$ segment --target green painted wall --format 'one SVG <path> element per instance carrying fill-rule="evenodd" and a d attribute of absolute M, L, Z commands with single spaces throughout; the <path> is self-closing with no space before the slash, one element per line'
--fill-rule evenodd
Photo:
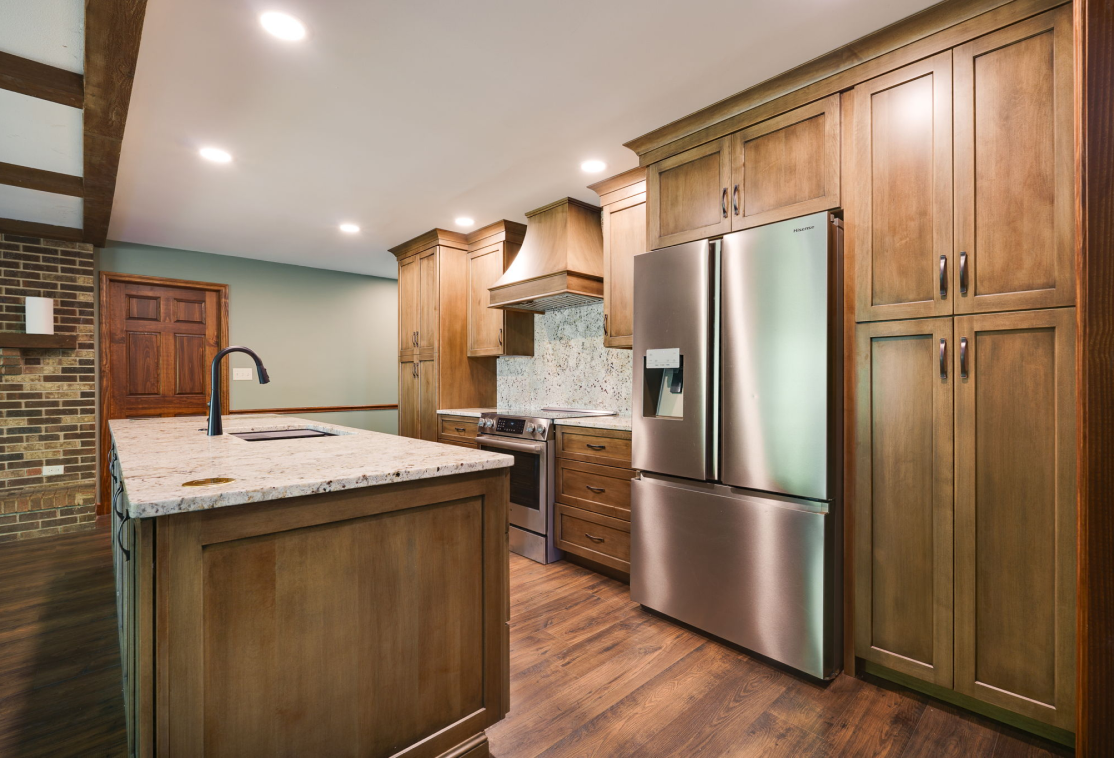
<path fill-rule="evenodd" d="M 247 345 L 259 354 L 271 377 L 271 383 L 259 386 L 251 359 L 241 353 L 228 356 L 231 367 L 252 367 L 253 381 L 230 381 L 231 401 L 233 409 L 397 403 L 397 280 L 203 253 L 110 241 L 98 256 L 98 270 L 229 284 L 231 344 Z M 397 411 L 365 411 L 314 415 L 322 421 L 397 434 Z"/>

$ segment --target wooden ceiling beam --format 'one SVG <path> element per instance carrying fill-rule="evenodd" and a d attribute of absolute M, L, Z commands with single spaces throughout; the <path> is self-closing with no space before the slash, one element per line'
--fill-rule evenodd
<path fill-rule="evenodd" d="M 82 177 L 0 162 L 0 184 L 4 184 L 29 189 L 78 197 L 83 197 L 84 193 Z"/>
<path fill-rule="evenodd" d="M 31 237 L 74 242 L 82 242 L 85 236 L 82 229 L 12 219 L 0 218 L 0 232 Z"/>
<path fill-rule="evenodd" d="M 0 52 L 0 88 L 76 108 L 83 108 L 84 88 L 82 75 L 6 53 Z"/>
<path fill-rule="evenodd" d="M 122 141 L 130 100 L 147 0 L 100 0 L 93 2 L 86 1 L 84 117 L 84 199 L 83 222 L 86 241 L 101 248 L 106 241 L 114 194 Z"/>

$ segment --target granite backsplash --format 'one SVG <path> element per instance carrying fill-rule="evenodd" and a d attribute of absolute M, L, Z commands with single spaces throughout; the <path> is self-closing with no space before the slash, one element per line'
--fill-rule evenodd
<path fill-rule="evenodd" d="M 498 359 L 498 385 L 497 400 L 500 408 L 574 407 L 610 410 L 622 415 L 629 415 L 631 408 L 632 378 L 632 350 L 603 347 L 603 303 L 550 311 L 535 317 L 534 357 L 504 357 Z"/>

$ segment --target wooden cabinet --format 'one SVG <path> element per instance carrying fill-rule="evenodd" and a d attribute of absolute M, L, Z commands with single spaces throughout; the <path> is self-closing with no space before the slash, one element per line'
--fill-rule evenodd
<path fill-rule="evenodd" d="M 1075 298 L 1074 245 L 1073 75 L 1072 6 L 1066 5 L 966 43 L 954 50 L 955 244 L 957 271 L 955 313 L 971 313 L 1073 305 Z"/>
<path fill-rule="evenodd" d="M 956 263 L 952 258 L 952 53 L 948 51 L 859 85 L 854 91 L 853 159 L 848 173 L 855 201 L 849 203 L 847 225 L 854 238 L 856 269 L 856 320 L 871 321 L 950 315 L 955 294 L 951 282 Z"/>
<path fill-rule="evenodd" d="M 468 280 L 468 357 L 500 356 L 532 356 L 534 352 L 534 313 L 489 308 L 490 297 L 489 288 L 499 279 L 516 257 L 525 233 L 525 226 L 507 221 L 501 221 L 469 234 Z"/>
<path fill-rule="evenodd" d="M 631 432 L 562 425 L 557 427 L 557 456 L 573 460 L 610 466 L 631 467 Z"/>
<path fill-rule="evenodd" d="M 1075 426 L 1075 308 L 956 317 L 955 336 L 960 344 L 956 384 L 955 539 L 955 688 L 962 693 L 1068 730 L 1074 726 L 1076 569 L 1075 560 L 1076 441 Z"/>
<path fill-rule="evenodd" d="M 556 529 L 558 545 L 562 549 L 609 567 L 630 574 L 630 526 L 629 522 L 558 504 Z"/>
<path fill-rule="evenodd" d="M 629 521 L 631 510 L 631 481 L 636 474 L 632 469 L 597 465 L 564 458 L 556 458 L 555 495 L 557 501 L 602 515 Z"/>
<path fill-rule="evenodd" d="M 411 359 L 399 362 L 399 412 L 398 417 L 399 435 L 406 437 L 416 438 L 420 437 L 420 390 L 418 360 Z"/>
<path fill-rule="evenodd" d="M 646 236 L 646 169 L 637 168 L 589 186 L 598 193 L 601 199 L 604 260 L 604 346 L 616 348 L 631 348 L 633 344 L 633 262 L 634 256 L 647 251 Z"/>
<path fill-rule="evenodd" d="M 419 280 L 418 329 L 416 342 L 418 352 L 432 351 L 437 345 L 438 332 L 439 290 L 439 251 L 435 248 L 418 255 L 417 263 Z"/>
<path fill-rule="evenodd" d="M 399 262 L 398 295 L 399 335 L 399 356 L 410 356 L 418 351 L 419 316 L 421 297 L 421 290 L 419 282 L 419 268 L 417 256 Z"/>
<path fill-rule="evenodd" d="M 955 351 L 951 317 L 921 320 L 862 324 L 857 328 L 855 358 L 857 396 L 855 433 L 857 498 L 854 516 L 855 612 L 855 655 L 943 687 L 952 687 L 953 613 L 952 609 L 953 459 L 953 396 Z"/>
<path fill-rule="evenodd" d="M 473 448 L 479 448 L 475 440 L 478 433 L 478 423 L 479 419 L 470 417 L 438 415 L 438 442 Z"/>
<path fill-rule="evenodd" d="M 648 218 L 648 248 L 653 249 L 709 237 L 838 207 L 840 203 L 840 94 L 833 94 L 722 138 L 669 157 L 647 167 Z"/>

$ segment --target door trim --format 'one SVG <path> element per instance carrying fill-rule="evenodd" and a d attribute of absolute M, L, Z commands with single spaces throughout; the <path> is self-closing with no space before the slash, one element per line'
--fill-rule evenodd
<path fill-rule="evenodd" d="M 113 283 L 130 283 L 218 292 L 219 306 L 218 311 L 218 346 L 222 349 L 228 346 L 229 304 L 229 285 L 224 284 L 104 271 L 100 271 L 97 279 L 98 287 L 96 316 L 97 360 L 96 410 L 97 414 L 97 497 L 96 514 L 108 515 L 107 498 L 101 496 L 108 491 L 107 476 L 108 472 L 103 463 L 107 458 L 109 439 L 107 424 L 107 405 L 109 394 L 105 391 L 112 370 L 107 329 L 107 315 L 109 311 L 109 285 Z M 221 368 L 220 381 L 220 400 L 223 408 L 230 408 L 228 366 L 226 362 Z"/>

